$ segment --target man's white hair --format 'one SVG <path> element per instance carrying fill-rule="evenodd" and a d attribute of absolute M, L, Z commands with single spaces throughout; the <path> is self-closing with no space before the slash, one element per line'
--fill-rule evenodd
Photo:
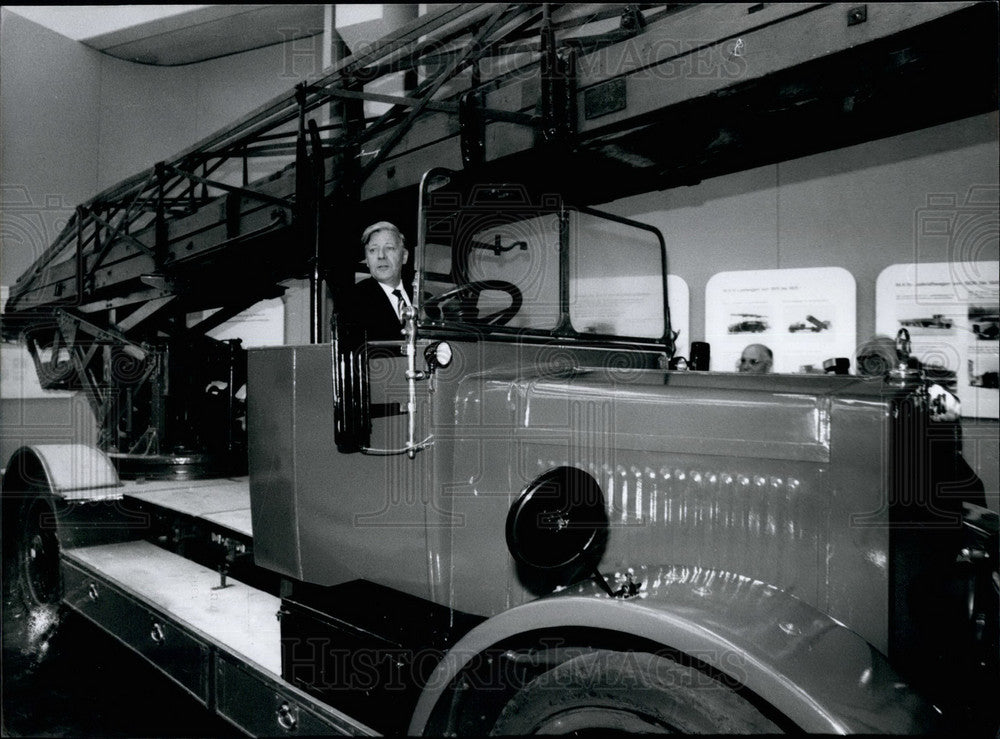
<path fill-rule="evenodd" d="M 362 247 L 366 246 L 371 237 L 377 232 L 385 230 L 394 233 L 399 240 L 401 246 L 405 248 L 405 237 L 398 227 L 392 223 L 387 221 L 379 221 L 367 227 L 362 234 L 361 241 Z"/>

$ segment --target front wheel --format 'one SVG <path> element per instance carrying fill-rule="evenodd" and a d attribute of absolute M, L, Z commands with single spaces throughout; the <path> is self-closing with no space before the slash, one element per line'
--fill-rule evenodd
<path fill-rule="evenodd" d="M 505 706 L 491 731 L 493 735 L 570 734 L 588 732 L 647 733 L 781 733 L 782 729 L 745 697 L 716 679 L 694 668 L 654 654 L 638 652 L 597 651 L 567 661 L 537 677 L 522 688 Z"/>

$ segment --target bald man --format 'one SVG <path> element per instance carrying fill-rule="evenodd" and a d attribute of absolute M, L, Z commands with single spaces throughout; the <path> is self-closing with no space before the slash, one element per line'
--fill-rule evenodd
<path fill-rule="evenodd" d="M 751 344 L 744 349 L 739 361 L 739 372 L 743 373 L 758 374 L 770 373 L 773 362 L 773 353 L 768 347 L 762 344 Z"/>

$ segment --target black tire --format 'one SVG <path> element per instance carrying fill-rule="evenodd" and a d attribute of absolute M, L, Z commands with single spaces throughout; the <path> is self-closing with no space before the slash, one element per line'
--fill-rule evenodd
<path fill-rule="evenodd" d="M 643 652 L 596 651 L 567 661 L 532 680 L 507 703 L 490 733 L 494 735 L 525 735 L 541 733 L 712 733 L 717 734 L 782 733 L 782 729 L 741 695 L 709 675 L 670 659 Z"/>
<path fill-rule="evenodd" d="M 36 664 L 45 658 L 49 643 L 59 623 L 62 586 L 60 571 L 59 546 L 54 509 L 49 497 L 43 494 L 31 496 L 10 495 L 4 500 L 3 521 L 3 653 L 8 659 L 17 656 Z"/>
<path fill-rule="evenodd" d="M 28 609 L 58 604 L 61 597 L 61 581 L 59 567 L 59 543 L 54 509 L 47 499 L 38 497 L 27 502 L 24 508 L 18 553 L 18 572 L 20 596 Z"/>

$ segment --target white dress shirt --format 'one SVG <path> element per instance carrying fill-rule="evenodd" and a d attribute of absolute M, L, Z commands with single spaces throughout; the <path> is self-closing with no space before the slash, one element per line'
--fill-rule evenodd
<path fill-rule="evenodd" d="M 402 320 L 400 306 L 398 303 L 395 295 L 393 295 L 393 290 L 399 290 L 402 297 L 402 301 L 408 306 L 412 305 L 406 291 L 403 287 L 403 283 L 401 279 L 398 284 L 391 287 L 382 282 L 378 282 L 379 286 L 383 289 L 390 303 L 397 315 Z"/>

